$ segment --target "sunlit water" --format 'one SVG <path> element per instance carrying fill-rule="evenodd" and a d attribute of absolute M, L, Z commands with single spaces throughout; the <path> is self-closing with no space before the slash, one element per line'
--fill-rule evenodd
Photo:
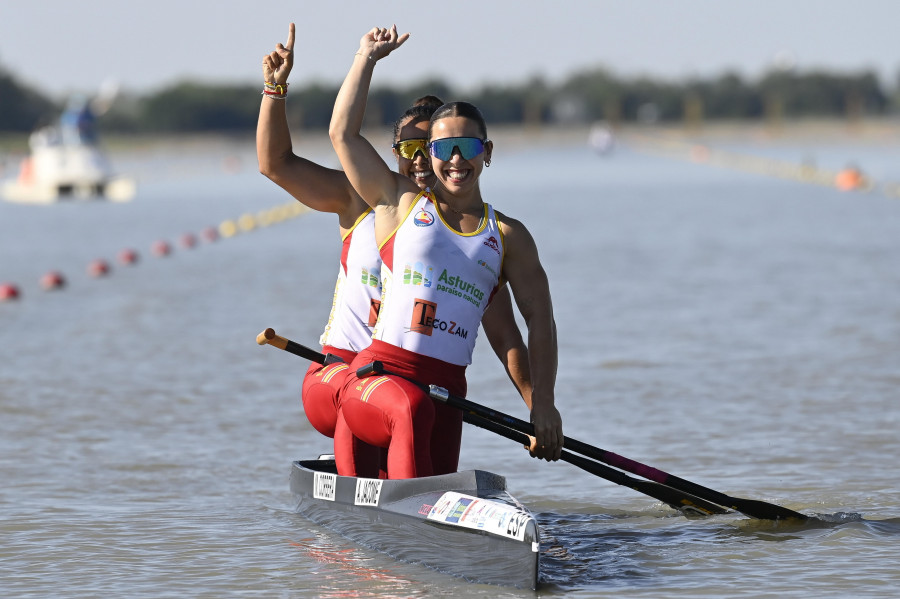
<path fill-rule="evenodd" d="M 504 474 L 511 492 L 535 512 L 544 530 L 540 596 L 611 597 L 893 596 L 897 593 L 900 522 L 897 392 L 900 376 L 900 201 L 875 194 L 855 194 L 640 153 L 622 144 L 607 158 L 591 153 L 580 137 L 506 144 L 500 133 L 493 163 L 482 179 L 486 199 L 526 223 L 537 240 L 552 286 L 561 349 L 557 397 L 568 435 L 729 494 L 776 503 L 822 519 L 806 526 L 777 526 L 732 514 L 690 521 L 651 499 L 568 466 L 533 461 L 517 445 L 479 429 L 466 429 L 461 464 Z M 365 550 L 294 515 L 288 484 L 290 462 L 330 450 L 303 418 L 298 392 L 305 361 L 254 341 L 266 326 L 313 347 L 327 317 L 339 251 L 334 216 L 312 214 L 187 250 L 178 245 L 179 236 L 287 202 L 286 195 L 256 172 L 252 141 L 233 140 L 212 146 L 150 147 L 119 156 L 118 167 L 139 176 L 139 195 L 132 203 L 29 206 L 0 203 L 0 281 L 16 282 L 23 297 L 0 308 L 0 595 L 20 597 L 174 596 L 532 596 L 533 592 L 474 585 Z M 900 144 L 877 145 L 730 143 L 729 148 L 801 162 L 813 154 L 820 164 L 872 163 L 879 176 L 900 182 Z M 470 398 L 519 416 L 527 415 L 485 343 L 469 373 Z M 66 274 L 69 286 L 55 293 L 40 290 L 39 277 L 53 268 Z M 99 280 L 87 275 L 87 263 L 99 257 L 112 263 L 112 274 Z M 299 149 L 316 160 L 335 163 L 322 141 Z M 141 252 L 138 265 L 120 266 L 115 256 L 126 246 Z M 173 243 L 173 255 L 159 259 L 149 249 L 160 238 Z"/>

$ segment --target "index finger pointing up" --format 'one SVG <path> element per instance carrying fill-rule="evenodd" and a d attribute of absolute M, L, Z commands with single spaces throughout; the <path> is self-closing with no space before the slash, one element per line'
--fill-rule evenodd
<path fill-rule="evenodd" d="M 289 33 L 287 41 L 285 45 L 285 48 L 290 51 L 293 51 L 295 36 L 295 24 L 290 22 L 289 29 Z"/>

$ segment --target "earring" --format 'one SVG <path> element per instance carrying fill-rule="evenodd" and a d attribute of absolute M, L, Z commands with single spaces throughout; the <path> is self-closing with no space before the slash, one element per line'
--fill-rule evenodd
<path fill-rule="evenodd" d="M 484 165 L 485 163 L 485 167 L 489 167 L 491 163 L 491 161 L 489 160 L 485 160 Z"/>

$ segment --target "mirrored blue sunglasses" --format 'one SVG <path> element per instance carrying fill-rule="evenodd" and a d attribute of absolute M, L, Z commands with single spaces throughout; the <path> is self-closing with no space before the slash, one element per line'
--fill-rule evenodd
<path fill-rule="evenodd" d="M 461 156 L 464 160 L 469 160 L 484 152 L 486 141 L 475 137 L 450 137 L 431 141 L 428 145 L 431 155 L 443 161 L 450 161 L 455 149 L 458 149 Z"/>

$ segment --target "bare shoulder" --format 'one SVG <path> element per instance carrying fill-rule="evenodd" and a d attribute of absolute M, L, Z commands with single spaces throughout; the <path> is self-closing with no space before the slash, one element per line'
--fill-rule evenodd
<path fill-rule="evenodd" d="M 380 221 L 379 229 L 383 226 L 385 230 L 392 230 L 400 225 L 415 203 L 421 190 L 409 179 L 398 174 L 396 193 L 384 194 L 376 206 Z"/>
<path fill-rule="evenodd" d="M 410 179 L 397 173 L 397 189 L 395 195 L 395 204 L 399 212 L 405 214 L 417 200 L 422 190 Z"/>
<path fill-rule="evenodd" d="M 514 249 L 517 247 L 525 247 L 529 248 L 534 246 L 534 240 L 524 223 L 517 219 L 509 216 L 495 208 L 495 212 L 507 249 Z"/>

